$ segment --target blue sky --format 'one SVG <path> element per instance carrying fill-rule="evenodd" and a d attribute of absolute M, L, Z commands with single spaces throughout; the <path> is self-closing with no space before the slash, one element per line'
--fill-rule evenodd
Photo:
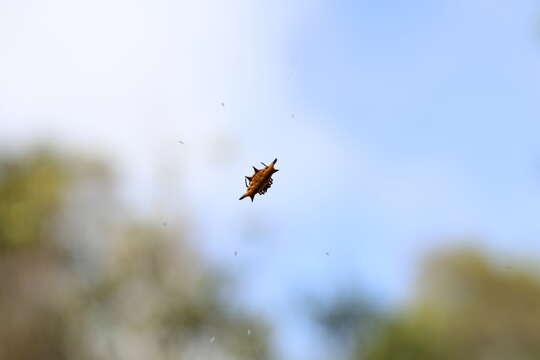
<path fill-rule="evenodd" d="M 120 172 L 124 197 L 136 209 L 173 222 L 186 201 L 194 210 L 190 214 L 207 255 L 239 278 L 242 299 L 252 306 L 273 316 L 278 321 L 278 341 L 291 359 L 311 358 L 318 351 L 310 331 L 297 321 L 297 298 L 306 292 L 325 296 L 348 284 L 386 303 L 399 303 L 408 293 L 418 256 L 431 247 L 451 243 L 452 236 L 478 235 L 489 249 L 539 255 L 540 140 L 540 11 L 535 1 L 280 1 L 272 2 L 230 1 L 171 2 L 167 1 L 80 1 L 55 0 L 47 2 L 5 1 L 0 6 L 0 137 L 7 146 L 20 146 L 45 138 L 62 145 L 111 158 Z M 252 203 L 237 201 L 250 165 L 279 158 L 275 184 L 267 195 Z M 207 149 L 218 146 L 217 156 Z"/>

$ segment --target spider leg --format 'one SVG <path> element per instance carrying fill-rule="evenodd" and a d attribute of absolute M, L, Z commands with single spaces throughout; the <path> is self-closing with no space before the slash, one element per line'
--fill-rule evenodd
<path fill-rule="evenodd" d="M 266 184 L 264 184 L 259 191 L 259 195 L 260 193 L 261 195 L 267 192 L 267 191 L 271 186 L 273 182 L 273 181 L 271 178 L 267 180 Z"/>

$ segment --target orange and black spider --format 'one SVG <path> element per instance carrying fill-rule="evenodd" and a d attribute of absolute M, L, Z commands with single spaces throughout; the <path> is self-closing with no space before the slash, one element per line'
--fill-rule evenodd
<path fill-rule="evenodd" d="M 245 183 L 248 190 L 238 199 L 241 200 L 246 197 L 250 197 L 252 202 L 256 194 L 264 195 L 271 186 L 273 182 L 272 175 L 279 170 L 274 168 L 274 166 L 277 162 L 277 158 L 269 165 L 262 163 L 265 167 L 262 169 L 253 168 L 255 172 L 252 176 L 245 176 Z"/>

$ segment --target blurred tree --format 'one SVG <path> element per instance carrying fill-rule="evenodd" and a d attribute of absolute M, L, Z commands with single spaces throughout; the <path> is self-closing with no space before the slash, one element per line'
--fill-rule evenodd
<path fill-rule="evenodd" d="M 401 315 L 390 317 L 385 326 L 380 329 L 367 347 L 359 348 L 353 358 L 373 360 L 396 359 L 456 359 L 485 360 L 502 359 L 525 360 L 540 359 L 540 280 L 535 272 L 499 266 L 477 251 L 469 249 L 446 253 L 438 253 L 430 256 L 424 265 L 419 279 L 417 292 L 410 306 Z"/>
<path fill-rule="evenodd" d="M 118 202 L 111 172 L 99 162 L 38 149 L 23 155 L 0 158 L 0 359 L 30 360 L 35 359 L 189 359 L 193 358 L 220 359 L 268 359 L 270 355 L 268 343 L 269 332 L 261 320 L 244 313 L 232 312 L 231 299 L 225 299 L 221 290 L 227 283 L 210 268 L 187 242 L 183 229 L 152 225 L 150 219 L 134 220 Z"/>
<path fill-rule="evenodd" d="M 224 284 L 223 279 L 208 271 L 194 250 L 178 239 L 176 233 L 163 231 L 161 227 L 148 224 L 135 224 L 125 229 L 107 265 L 103 270 L 103 275 L 85 298 L 84 312 L 86 319 L 76 323 L 87 330 L 86 340 L 94 343 L 93 348 L 99 348 L 95 345 L 104 340 L 102 333 L 110 334 L 106 340 L 109 345 L 100 349 L 98 358 L 108 357 L 112 348 L 118 358 L 135 359 L 162 358 L 167 359 L 214 358 L 221 354 L 227 354 L 235 359 L 268 359 L 270 354 L 267 343 L 268 330 L 262 323 L 245 314 L 234 313 L 222 297 L 220 290 Z M 147 345 L 135 354 L 128 350 L 131 342 Z M 96 322 L 100 324 L 101 332 L 92 331 Z"/>
<path fill-rule="evenodd" d="M 323 331 L 326 339 L 331 348 L 331 352 L 335 357 L 342 358 L 351 352 L 354 346 L 365 340 L 377 325 L 379 318 L 378 311 L 373 304 L 358 294 L 356 290 L 346 288 L 338 291 L 334 297 L 324 302 L 313 297 L 307 298 L 305 307 L 309 312 L 309 316 Z"/>
<path fill-rule="evenodd" d="M 65 337 L 67 324 L 63 315 L 63 310 L 70 295 L 69 276 L 65 254 L 54 240 L 60 229 L 58 216 L 77 176 L 89 178 L 90 173 L 83 174 L 78 171 L 83 168 L 91 172 L 96 169 L 93 163 L 80 159 L 64 157 L 49 150 L 42 148 L 16 156 L 0 156 L 0 320 L 0 359 L 66 359 Z"/>
<path fill-rule="evenodd" d="M 60 194 L 66 185 L 68 177 L 64 164 L 48 152 L 40 152 L 18 159 L 0 158 L 0 251 L 29 244 L 42 240 L 50 239 L 49 225 L 60 204 Z"/>

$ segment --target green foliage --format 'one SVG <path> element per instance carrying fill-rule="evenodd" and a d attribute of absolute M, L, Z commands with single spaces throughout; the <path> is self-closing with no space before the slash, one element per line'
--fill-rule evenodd
<path fill-rule="evenodd" d="M 403 314 L 390 320 L 374 337 L 367 349 L 359 349 L 355 358 L 373 360 L 396 359 L 502 359 L 531 360 L 540 358 L 540 282 L 536 273 L 501 266 L 473 250 L 464 250 L 451 253 L 434 254 L 426 263 L 420 278 L 418 291 L 410 307 L 404 310 Z"/>
<path fill-rule="evenodd" d="M 147 224 L 138 223 L 127 227 L 118 242 L 118 247 L 110 260 L 111 267 L 104 269 L 104 276 L 98 279 L 94 293 L 86 298 L 87 320 L 98 319 L 106 333 L 119 334 L 128 331 L 160 346 L 160 354 L 183 354 L 184 350 L 192 346 L 196 348 L 195 353 L 220 352 L 232 355 L 237 359 L 249 359 L 257 355 L 257 359 L 265 359 L 269 357 L 267 341 L 268 331 L 261 323 L 246 315 L 231 312 L 226 301 L 219 296 L 220 289 L 224 284 L 203 266 L 194 250 L 177 239 L 174 233 L 169 233 L 158 227 Z"/>
<path fill-rule="evenodd" d="M 379 315 L 373 304 L 357 293 L 355 289 L 349 289 L 345 288 L 338 292 L 335 297 L 324 302 L 319 301 L 314 298 L 308 298 L 305 305 L 311 319 L 324 331 L 326 340 L 333 348 L 335 353 L 341 355 L 349 353 L 353 347 L 368 338 L 370 333 L 375 329 L 379 321 Z"/>
<path fill-rule="evenodd" d="M 8 249 L 30 244 L 50 237 L 49 228 L 52 218 L 60 206 L 61 193 L 68 183 L 68 171 L 61 160 L 48 152 L 37 152 L 18 158 L 8 158 L 0 159 L 0 248 Z"/>
<path fill-rule="evenodd" d="M 437 340 L 430 331 L 419 324 L 408 323 L 405 319 L 396 319 L 388 322 L 380 333 L 376 334 L 374 342 L 368 346 L 367 357 L 358 356 L 359 359 L 373 360 L 386 359 L 415 360 L 420 359 L 430 360 L 440 359 L 442 360 L 446 358 L 439 350 L 435 344 Z"/>
<path fill-rule="evenodd" d="M 157 359 L 224 358 L 265 360 L 269 358 L 268 330 L 260 320 L 245 313 L 232 311 L 230 299 L 225 299 L 219 294 L 226 284 L 192 247 L 181 228 L 156 226 L 150 219 L 135 219 L 127 213 L 117 214 L 116 209 L 126 208 L 118 202 L 110 170 L 98 162 L 45 151 L 34 151 L 22 156 L 3 157 L 0 161 L 0 318 L 0 359 L 34 360 L 39 359 L 67 360 L 120 359 Z"/>

